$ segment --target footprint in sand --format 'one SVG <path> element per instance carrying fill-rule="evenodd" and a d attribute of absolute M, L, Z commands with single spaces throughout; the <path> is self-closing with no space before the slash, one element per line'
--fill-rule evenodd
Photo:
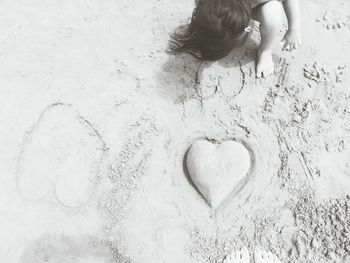
<path fill-rule="evenodd" d="M 105 145 L 98 133 L 90 123 L 75 112 L 70 105 L 57 103 L 46 108 L 42 113 L 39 118 L 30 131 L 26 134 L 19 158 L 17 169 L 17 182 L 18 190 L 24 199 L 29 200 L 40 200 L 53 194 L 61 204 L 67 207 L 76 208 L 81 207 L 89 201 L 94 190 Z"/>

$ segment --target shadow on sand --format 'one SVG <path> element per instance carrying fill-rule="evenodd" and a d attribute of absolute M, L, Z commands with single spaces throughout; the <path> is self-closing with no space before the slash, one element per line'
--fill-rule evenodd
<path fill-rule="evenodd" d="M 105 240 L 101 240 L 91 235 L 70 236 L 66 235 L 50 234 L 45 234 L 27 245 L 23 251 L 19 258 L 19 263 L 75 263 L 79 262 L 90 263 L 108 263 L 113 261 L 121 263 L 129 263 L 132 261 L 115 251 L 111 251 L 109 242 Z"/>

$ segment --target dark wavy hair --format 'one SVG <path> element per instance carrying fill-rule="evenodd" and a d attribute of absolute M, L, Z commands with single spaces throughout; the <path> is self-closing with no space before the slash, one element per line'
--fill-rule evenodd
<path fill-rule="evenodd" d="M 249 24 L 251 17 L 252 10 L 251 5 L 252 0 L 200 0 L 192 15 L 191 22 L 186 26 L 179 27 L 171 36 L 169 47 L 171 53 L 176 54 L 184 52 L 192 55 L 202 61 L 212 61 L 220 59 L 230 53 L 232 49 L 241 45 L 240 36 L 243 36 L 244 30 Z"/>

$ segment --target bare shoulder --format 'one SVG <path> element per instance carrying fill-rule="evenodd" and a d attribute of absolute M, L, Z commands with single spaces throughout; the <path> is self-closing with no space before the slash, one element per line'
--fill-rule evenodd
<path fill-rule="evenodd" d="M 254 8 L 260 5 L 264 4 L 268 2 L 275 1 L 283 2 L 285 0 L 252 0 L 252 8 Z"/>

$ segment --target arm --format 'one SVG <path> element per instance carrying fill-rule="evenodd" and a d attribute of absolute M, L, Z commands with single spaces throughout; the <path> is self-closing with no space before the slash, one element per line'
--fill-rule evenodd
<path fill-rule="evenodd" d="M 299 0 L 285 0 L 283 4 L 284 8 L 288 21 L 288 29 L 291 30 L 299 30 L 300 26 L 300 17 L 299 4 Z"/>
<path fill-rule="evenodd" d="M 284 8 L 288 21 L 288 30 L 285 35 L 283 39 L 285 43 L 282 49 L 284 50 L 288 50 L 290 51 L 297 48 L 301 43 L 300 28 L 300 17 L 299 4 L 299 0 L 285 0 L 283 4 Z"/>

